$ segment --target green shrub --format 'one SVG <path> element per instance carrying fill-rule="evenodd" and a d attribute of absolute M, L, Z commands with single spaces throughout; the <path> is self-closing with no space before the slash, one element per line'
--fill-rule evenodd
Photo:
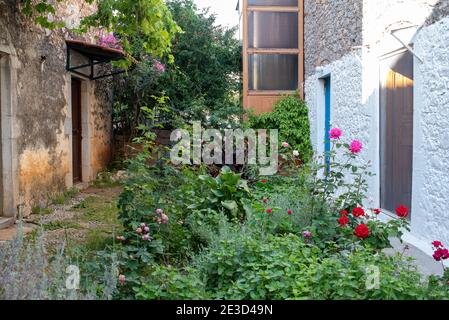
<path fill-rule="evenodd" d="M 449 287 L 435 277 L 428 281 L 417 271 L 416 266 L 399 255 L 391 257 L 382 253 L 374 254 L 365 249 L 328 256 L 315 246 L 306 243 L 300 238 L 294 235 L 258 237 L 243 234 L 235 236 L 221 240 L 198 260 L 200 273 L 204 275 L 204 281 L 208 294 L 217 299 L 258 299 L 279 300 L 283 299 L 336 300 L 346 299 L 355 300 L 365 300 L 369 299 L 382 300 L 431 299 L 449 299 Z"/>
<path fill-rule="evenodd" d="M 161 266 L 155 265 L 152 270 L 143 280 L 142 284 L 133 288 L 135 294 L 135 298 L 141 300 L 199 300 L 207 298 L 202 281 L 195 270 L 188 268 L 182 271 L 170 266 Z"/>
<path fill-rule="evenodd" d="M 308 109 L 304 101 L 300 99 L 298 95 L 291 95 L 284 98 L 275 105 L 273 111 L 259 116 L 251 115 L 249 117 L 249 127 L 256 129 L 278 129 L 280 142 L 288 142 L 293 149 L 299 151 L 300 157 L 301 160 L 306 163 L 311 159 L 313 152 L 310 137 L 310 127 Z"/>

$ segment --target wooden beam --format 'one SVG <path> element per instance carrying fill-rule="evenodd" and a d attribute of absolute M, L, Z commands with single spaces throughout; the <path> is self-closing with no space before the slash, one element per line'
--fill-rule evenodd
<path fill-rule="evenodd" d="M 249 75 L 248 73 L 249 69 L 248 62 L 248 15 L 247 7 L 248 8 L 247 0 L 243 0 L 243 8 L 242 12 L 243 18 L 242 22 L 243 24 L 243 76 L 243 104 L 245 109 L 248 108 L 248 92 L 249 86 L 248 79 Z"/>
<path fill-rule="evenodd" d="M 248 8 L 247 6 L 247 11 L 269 12 L 294 12 L 294 13 L 298 12 L 299 8 L 295 6 L 296 7 L 288 6 L 249 6 Z"/>
<path fill-rule="evenodd" d="M 249 96 L 272 96 L 289 95 L 293 94 L 297 91 L 287 90 L 249 90 L 248 93 Z"/>
<path fill-rule="evenodd" d="M 304 43 L 304 0 L 299 0 L 298 17 L 298 21 L 299 29 L 298 33 L 299 37 L 298 42 L 299 49 L 298 66 L 298 84 L 299 94 L 303 100 L 305 96 L 304 92 L 305 88 L 304 89 L 305 83 L 305 63 L 304 58 L 305 60 Z"/>
<path fill-rule="evenodd" d="M 292 49 L 272 48 L 267 49 L 255 48 L 248 48 L 247 51 L 248 54 L 284 54 L 297 55 L 301 53 L 302 52 L 298 49 Z"/>

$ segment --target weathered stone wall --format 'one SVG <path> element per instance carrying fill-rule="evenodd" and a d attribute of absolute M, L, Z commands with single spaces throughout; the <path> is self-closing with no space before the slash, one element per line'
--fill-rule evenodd
<path fill-rule="evenodd" d="M 304 30 L 305 60 L 305 70 L 306 76 L 313 74 L 315 67 L 322 66 L 339 59 L 351 51 L 354 46 L 360 46 L 362 43 L 362 34 L 363 0 L 305 0 L 304 4 L 305 24 Z"/>
<path fill-rule="evenodd" d="M 66 29 L 50 31 L 37 26 L 31 21 L 25 19 L 18 9 L 17 0 L 2 0 L 0 4 L 0 44 L 14 49 L 16 64 L 15 68 L 16 78 L 11 89 L 15 91 L 17 98 L 15 105 L 15 116 L 12 122 L 17 136 L 16 145 L 18 168 L 19 200 L 29 209 L 39 204 L 52 195 L 71 185 L 67 178 L 71 167 L 71 148 L 68 115 L 70 84 L 70 77 L 65 70 L 66 62 L 66 53 L 65 40 L 74 38 L 73 34 Z M 90 110 L 93 127 L 91 136 L 95 143 L 91 150 L 92 171 L 98 170 L 108 162 L 111 133 L 111 94 L 105 81 L 90 83 L 93 93 L 90 99 Z M 93 10 L 84 1 L 68 0 L 57 5 L 57 16 L 65 17 L 68 24 L 74 26 L 81 17 L 88 14 Z M 93 35 L 89 34 L 81 38 L 87 41 L 93 41 Z"/>

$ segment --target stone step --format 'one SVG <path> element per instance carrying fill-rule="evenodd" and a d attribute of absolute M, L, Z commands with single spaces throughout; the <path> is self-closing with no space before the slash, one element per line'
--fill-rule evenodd
<path fill-rule="evenodd" d="M 14 224 L 14 220 L 15 219 L 11 218 L 0 217 L 0 230 L 3 229 L 7 228 L 13 225 Z"/>

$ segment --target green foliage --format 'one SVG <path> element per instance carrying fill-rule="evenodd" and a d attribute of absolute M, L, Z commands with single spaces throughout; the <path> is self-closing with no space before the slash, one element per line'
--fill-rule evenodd
<path fill-rule="evenodd" d="M 84 18 L 81 22 L 80 32 L 87 32 L 90 28 L 101 29 L 105 29 L 113 32 L 120 40 L 126 52 L 131 55 L 135 53 L 137 47 L 141 49 L 148 54 L 157 57 L 168 55 L 168 60 L 172 63 L 173 57 L 170 53 L 173 38 L 175 34 L 180 32 L 181 30 L 173 20 L 170 12 L 163 0 L 148 0 L 144 1 L 126 0 L 97 0 L 95 3 L 97 7 L 97 11 L 91 15 Z M 60 21 L 49 21 L 48 14 L 55 15 L 56 11 L 54 6 L 46 0 L 21 0 L 21 5 L 22 11 L 26 16 L 34 18 L 35 22 L 45 28 L 52 29 L 63 27 L 65 25 Z M 93 4 L 95 0 L 82 0 L 89 4 Z M 62 2 L 66 0 L 57 0 L 57 2 Z"/>
<path fill-rule="evenodd" d="M 278 129 L 280 142 L 288 142 L 293 149 L 299 151 L 300 158 L 303 163 L 307 163 L 311 158 L 313 153 L 310 138 L 310 126 L 309 122 L 308 109 L 304 101 L 301 100 L 298 95 L 291 95 L 284 98 L 275 105 L 273 111 L 259 116 L 253 115 L 250 114 L 248 124 L 251 128 L 258 129 Z"/>
<path fill-rule="evenodd" d="M 219 212 L 224 211 L 230 220 L 237 221 L 243 221 L 245 217 L 244 199 L 251 199 L 251 194 L 246 180 L 241 179 L 241 175 L 235 173 L 228 167 L 223 167 L 219 175 L 215 179 L 209 175 L 202 175 L 198 178 L 210 188 L 210 195 L 201 202 L 193 204 L 189 208 L 194 209 L 199 208 L 215 210 Z"/>
<path fill-rule="evenodd" d="M 240 69 L 241 52 L 239 42 L 234 37 L 236 29 L 228 30 L 215 25 L 215 17 L 207 13 L 200 13 L 192 0 L 174 0 L 167 3 L 174 20 L 185 32 L 176 34 L 171 51 L 175 61 L 172 65 L 161 59 L 165 66 L 165 72 L 158 72 L 153 66 L 154 60 L 145 56 L 145 50 L 137 50 L 134 56 L 141 56 L 141 61 L 133 72 L 123 76 L 116 86 L 116 115 L 125 126 L 131 129 L 142 122 L 141 107 L 147 107 L 151 109 L 158 103 L 152 97 L 168 96 L 167 107 L 173 112 L 167 112 L 158 115 L 159 122 L 166 128 L 178 127 L 183 123 L 194 120 L 202 121 L 204 125 L 219 127 L 235 126 L 239 122 L 242 111 L 239 95 L 241 70 Z"/>
<path fill-rule="evenodd" d="M 141 285 L 133 288 L 135 294 L 135 298 L 141 300 L 199 300 L 206 299 L 206 295 L 204 291 L 204 286 L 196 270 L 188 268 L 182 271 L 170 266 L 161 266 L 155 265 L 145 278 Z"/>

